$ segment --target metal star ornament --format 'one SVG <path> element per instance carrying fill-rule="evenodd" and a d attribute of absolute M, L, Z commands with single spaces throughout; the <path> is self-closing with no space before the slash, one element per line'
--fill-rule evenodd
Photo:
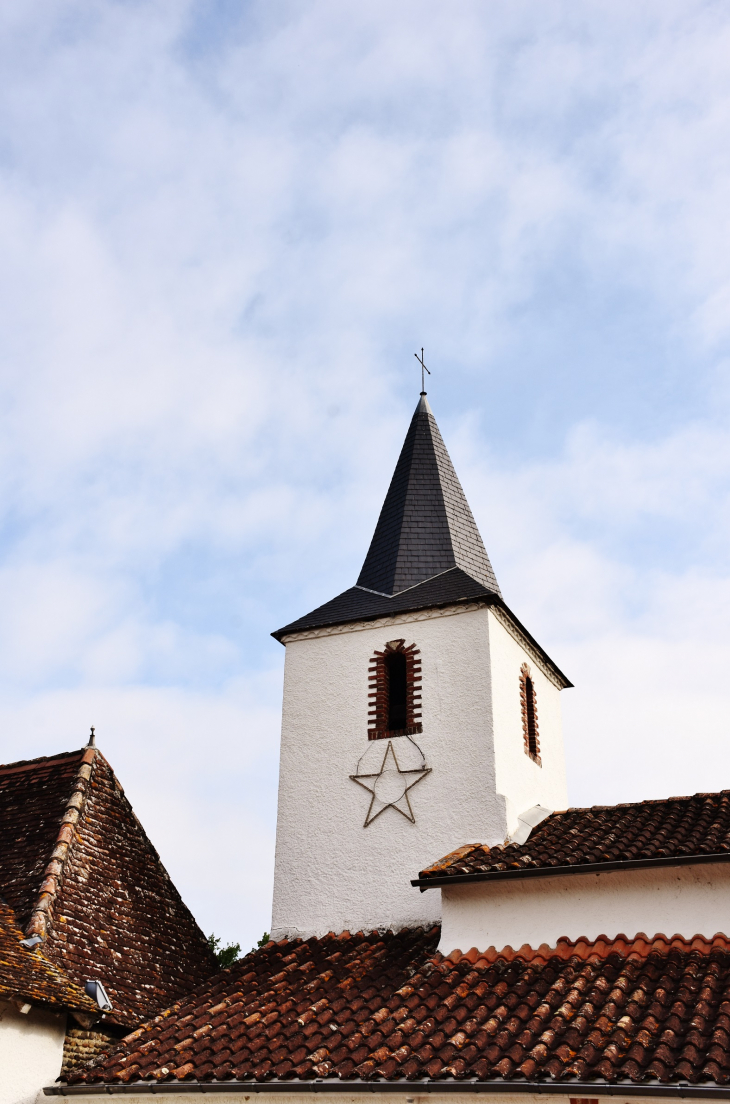
<path fill-rule="evenodd" d="M 350 779 L 371 793 L 371 800 L 363 826 L 367 828 L 386 808 L 394 808 L 412 823 L 416 823 L 408 795 L 409 791 L 431 772 L 431 768 L 424 767 L 414 770 L 401 770 L 391 741 L 389 739 L 380 769 L 377 773 L 349 775 Z"/>

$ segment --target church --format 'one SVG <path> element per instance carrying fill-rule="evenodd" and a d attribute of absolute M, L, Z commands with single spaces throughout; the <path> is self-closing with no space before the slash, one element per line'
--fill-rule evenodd
<path fill-rule="evenodd" d="M 605 807 L 568 808 L 559 696 L 572 683 L 506 603 L 425 393 L 421 394 L 356 585 L 273 633 L 286 650 L 271 941 L 222 972 L 203 979 L 92 1062 L 70 1071 L 44 1092 L 99 1102 L 118 1092 L 136 1101 L 167 1093 L 191 1104 L 207 1092 L 222 1098 L 304 1100 L 321 1093 L 355 1104 L 381 1095 L 407 1103 L 474 1096 L 535 1101 L 546 1094 L 576 1104 L 607 1095 L 633 1099 L 730 1098 L 730 791 Z"/>

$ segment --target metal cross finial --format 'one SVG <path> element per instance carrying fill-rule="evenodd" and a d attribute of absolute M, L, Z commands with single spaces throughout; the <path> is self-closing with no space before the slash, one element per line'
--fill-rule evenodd
<path fill-rule="evenodd" d="M 424 350 L 422 346 L 421 352 L 421 356 L 419 358 L 418 354 L 413 354 L 416 358 L 421 366 L 422 374 L 422 387 L 421 394 L 424 395 L 426 394 L 425 389 L 425 377 L 424 372 L 430 375 L 430 371 L 427 367 L 424 362 Z"/>

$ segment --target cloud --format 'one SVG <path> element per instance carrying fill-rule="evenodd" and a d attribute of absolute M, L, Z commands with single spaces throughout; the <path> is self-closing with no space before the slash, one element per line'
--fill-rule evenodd
<path fill-rule="evenodd" d="M 726 553 L 730 535 L 728 492 L 730 453 L 727 436 L 706 425 L 691 424 L 674 435 L 649 443 L 611 440 L 597 425 L 578 426 L 559 458 L 499 472 L 481 452 L 466 429 L 456 441 L 455 455 L 463 451 L 462 474 L 484 531 L 489 519 L 492 557 L 506 600 L 576 685 L 562 695 L 572 804 L 602 804 L 719 789 L 730 774 L 730 749 L 725 672 L 730 661 L 727 626 L 730 615 L 730 581 Z"/>
<path fill-rule="evenodd" d="M 577 683 L 565 698 L 574 801 L 612 800 L 717 785 L 725 765 L 722 679 L 728 583 L 727 214 L 730 19 L 717 3 L 546 3 L 409 0 L 355 7 L 324 0 L 205 4 L 197 0 L 118 4 L 64 0 L 39 20 L 33 5 L 15 4 L 0 15 L 0 328 L 0 670 L 3 759 L 79 746 L 91 723 L 187 900 L 209 929 L 249 943 L 262 934 L 271 874 L 277 716 L 283 651 L 268 632 L 352 584 L 365 552 L 419 388 L 413 350 L 425 345 L 433 404 L 509 601 Z"/>
<path fill-rule="evenodd" d="M 184 687 L 101 685 L 95 688 L 37 690 L 32 696 L 4 694 L 0 710 L 3 747 L 27 755 L 51 754 L 81 746 L 87 740 L 90 723 L 96 722 L 98 746 L 110 762 L 136 812 L 183 897 L 208 935 L 212 931 L 227 940 L 240 941 L 245 951 L 269 926 L 273 865 L 280 680 L 276 675 L 236 679 L 211 694 Z"/>

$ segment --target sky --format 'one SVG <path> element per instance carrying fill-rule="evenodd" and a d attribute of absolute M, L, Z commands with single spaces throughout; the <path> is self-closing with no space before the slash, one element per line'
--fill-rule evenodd
<path fill-rule="evenodd" d="M 586 806 L 730 787 L 730 436 L 730 12 L 726 4 L 693 0 L 369 0 L 58 0 L 49 6 L 20 1 L 0 7 L 0 752 L 4 762 L 80 747 L 91 726 L 184 898 L 204 928 L 248 948 L 269 928 L 283 650 L 268 634 L 353 584 L 358 574 L 421 386 L 414 351 L 426 349 L 429 397 L 509 605 L 576 685 L 562 695 L 571 804 Z"/>

